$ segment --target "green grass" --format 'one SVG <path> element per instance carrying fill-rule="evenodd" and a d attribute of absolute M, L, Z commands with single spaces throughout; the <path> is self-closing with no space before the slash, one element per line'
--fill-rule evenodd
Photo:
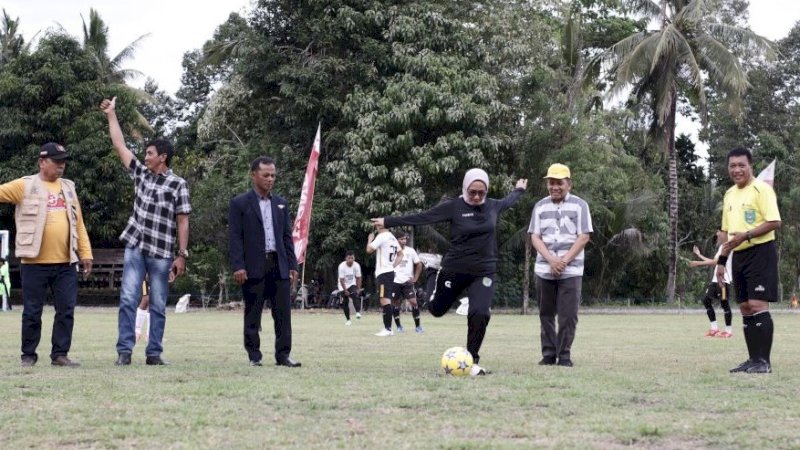
<path fill-rule="evenodd" d="M 704 314 L 604 315 L 582 314 L 573 350 L 574 368 L 540 367 L 537 316 L 494 315 L 482 351 L 482 364 L 496 373 L 481 378 L 454 378 L 441 375 L 438 366 L 441 353 L 448 347 L 465 344 L 465 318 L 452 314 L 440 319 L 423 316 L 424 335 L 409 333 L 384 339 L 372 336 L 380 327 L 380 317 L 375 312 L 346 328 L 340 313 L 294 313 L 294 357 L 303 363 L 303 368 L 249 367 L 241 342 L 242 312 L 196 312 L 168 316 L 164 358 L 174 364 L 165 368 L 144 366 L 144 344 L 137 346 L 132 367 L 115 368 L 116 311 L 112 309 L 78 309 L 71 357 L 83 363 L 77 370 L 49 366 L 51 309 L 46 310 L 39 365 L 29 369 L 19 368 L 20 310 L 0 315 L 0 448 L 524 448 L 800 448 L 800 389 L 796 374 L 800 366 L 800 315 L 776 313 L 773 375 L 731 375 L 727 371 L 746 356 L 739 315 L 734 316 L 734 339 L 702 338 L 708 324 Z M 265 313 L 262 351 L 270 364 L 273 343 L 271 317 Z M 410 316 L 404 315 L 405 326 L 413 325 Z"/>

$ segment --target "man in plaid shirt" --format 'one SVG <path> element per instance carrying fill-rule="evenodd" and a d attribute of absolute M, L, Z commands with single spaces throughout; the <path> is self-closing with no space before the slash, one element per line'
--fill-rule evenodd
<path fill-rule="evenodd" d="M 188 250 L 189 216 L 191 209 L 187 182 L 168 168 L 174 152 L 173 146 L 165 140 L 157 139 L 147 144 L 143 165 L 126 146 L 115 112 L 116 97 L 110 100 L 102 100 L 100 107 L 107 115 L 112 143 L 129 175 L 134 180 L 135 194 L 133 212 L 119 239 L 126 244 L 118 318 L 117 365 L 129 365 L 135 341 L 135 323 L 136 309 L 141 297 L 141 287 L 146 274 L 150 282 L 150 313 L 149 340 L 146 351 L 146 365 L 167 365 L 161 358 L 163 336 L 165 325 L 165 309 L 170 282 L 184 273 Z M 174 253 L 177 233 L 177 254 Z"/>

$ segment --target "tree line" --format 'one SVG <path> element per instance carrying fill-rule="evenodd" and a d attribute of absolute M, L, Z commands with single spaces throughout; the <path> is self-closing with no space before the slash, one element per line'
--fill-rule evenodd
<path fill-rule="evenodd" d="M 248 163 L 260 154 L 276 157 L 279 171 L 276 189 L 295 206 L 317 124 L 322 123 L 323 139 L 307 259 L 306 278 L 323 278 L 328 289 L 334 288 L 336 267 L 350 249 L 368 270 L 374 265 L 364 252 L 370 217 L 419 211 L 460 192 L 461 176 L 471 167 L 483 167 L 491 176 L 490 196 L 504 196 L 518 177 L 532 179 L 526 197 L 500 222 L 499 306 L 519 306 L 523 299 L 528 224 L 534 202 L 547 194 L 541 178 L 549 164 L 557 161 L 571 166 L 575 192 L 590 203 L 595 231 L 586 250 L 585 302 L 667 302 L 696 300 L 711 274 L 687 268 L 693 244 L 713 255 L 713 233 L 719 225 L 722 194 L 730 186 L 724 156 L 731 147 L 743 145 L 755 152 L 757 170 L 778 159 L 775 187 L 785 225 L 779 233 L 783 298 L 795 292 L 800 268 L 800 237 L 796 228 L 800 191 L 790 183 L 797 170 L 800 27 L 775 44 L 747 29 L 747 0 L 579 0 L 559 2 L 542 0 L 430 1 L 343 0 L 319 1 L 260 0 L 244 15 L 232 13 L 202 48 L 185 52 L 181 87 L 173 95 L 149 80 L 141 91 L 126 84 L 136 72 L 122 68 L 134 53 L 137 40 L 117 55 L 108 55 L 107 38 L 113 32 L 93 9 L 78 38 L 62 30 L 47 30 L 32 44 L 22 38 L 23 19 L 0 16 L 0 182 L 33 172 L 32 154 L 44 141 L 60 141 L 75 153 L 65 176 L 76 181 L 94 247 L 116 247 L 132 201 L 132 188 L 114 157 L 103 116 L 97 106 L 102 98 L 118 96 L 117 110 L 132 149 L 155 136 L 166 136 L 177 145 L 173 169 L 190 182 L 192 197 L 189 274 L 177 289 L 210 292 L 227 280 L 227 201 L 249 187 Z M 709 148 L 708 171 L 702 169 L 695 141 L 674 131 L 678 113 L 702 122 L 701 141 Z M 448 237 L 437 226 L 413 230 L 416 247 L 444 252 Z M 0 206 L 0 227 L 13 230 L 13 208 Z"/>

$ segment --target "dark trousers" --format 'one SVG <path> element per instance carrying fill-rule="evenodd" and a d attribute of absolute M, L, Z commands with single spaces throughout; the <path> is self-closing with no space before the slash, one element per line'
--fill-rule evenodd
<path fill-rule="evenodd" d="M 541 330 L 541 344 L 542 356 L 547 359 L 557 357 L 562 360 L 571 360 L 571 346 L 574 340 L 576 328 L 578 321 L 578 309 L 581 297 L 582 277 L 574 277 L 552 280 L 542 278 L 537 275 L 536 279 L 539 303 L 539 311 Z M 556 331 L 556 314 L 558 318 L 558 328 Z"/>
<path fill-rule="evenodd" d="M 436 317 L 441 317 L 450 310 L 454 302 L 465 293 L 469 299 L 467 343 L 467 349 L 473 357 L 475 363 L 479 362 L 480 358 L 479 351 L 482 345 L 491 315 L 491 306 L 495 288 L 495 274 L 482 276 L 459 273 L 455 273 L 442 269 L 436 275 L 434 287 L 429 297 L 428 310 Z"/>
<path fill-rule="evenodd" d="M 66 356 L 70 350 L 74 320 L 74 310 L 77 299 L 77 277 L 76 264 L 63 263 L 65 264 L 21 264 L 21 276 L 23 300 L 23 305 L 21 335 L 22 336 L 21 347 L 22 356 L 38 358 L 36 351 L 41 338 L 42 322 L 41 318 L 48 291 L 52 291 L 54 297 L 55 317 L 52 332 L 52 342 L 51 359 L 61 356 Z"/>
<path fill-rule="evenodd" d="M 242 286 L 242 291 L 245 304 L 244 317 L 244 346 L 251 361 L 261 361 L 260 340 L 259 331 L 261 327 L 261 319 L 265 301 L 270 305 L 273 320 L 275 337 L 275 355 L 276 361 L 282 361 L 290 356 L 292 341 L 291 318 L 290 285 L 289 280 L 280 278 L 277 262 L 272 258 L 268 258 L 266 273 L 262 274 L 248 274 L 248 278 Z"/>

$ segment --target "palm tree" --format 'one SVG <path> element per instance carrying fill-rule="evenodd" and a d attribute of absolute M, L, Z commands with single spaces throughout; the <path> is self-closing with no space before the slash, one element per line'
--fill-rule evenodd
<path fill-rule="evenodd" d="M 669 224 L 667 297 L 669 302 L 674 301 L 676 279 L 678 232 L 678 190 L 677 157 L 675 149 L 675 130 L 676 108 L 678 95 L 685 95 L 705 120 L 706 108 L 705 85 L 709 83 L 722 93 L 732 112 L 737 114 L 741 96 L 749 86 L 746 72 L 737 54 L 774 56 L 773 43 L 749 30 L 716 21 L 709 4 L 714 0 L 621 0 L 632 13 L 642 16 L 659 25 L 658 29 L 635 33 L 616 43 L 593 62 L 604 64 L 611 79 L 610 96 L 623 94 L 630 89 L 638 102 L 646 102 L 652 110 L 651 132 L 667 157 L 669 177 Z"/>
<path fill-rule="evenodd" d="M 149 36 L 149 33 L 140 36 L 128 45 L 113 58 L 108 56 L 108 27 L 102 19 L 97 11 L 90 8 L 88 25 L 82 15 L 84 41 L 83 42 L 84 50 L 89 51 L 94 57 L 100 69 L 105 82 L 111 84 L 122 84 L 143 74 L 138 70 L 122 68 L 123 63 L 133 57 L 136 49 L 143 39 Z"/>
<path fill-rule="evenodd" d="M 24 39 L 19 33 L 19 18 L 13 19 L 9 16 L 4 8 L 0 20 L 0 65 L 5 64 L 18 56 L 27 50 L 28 46 L 24 44 Z"/>

